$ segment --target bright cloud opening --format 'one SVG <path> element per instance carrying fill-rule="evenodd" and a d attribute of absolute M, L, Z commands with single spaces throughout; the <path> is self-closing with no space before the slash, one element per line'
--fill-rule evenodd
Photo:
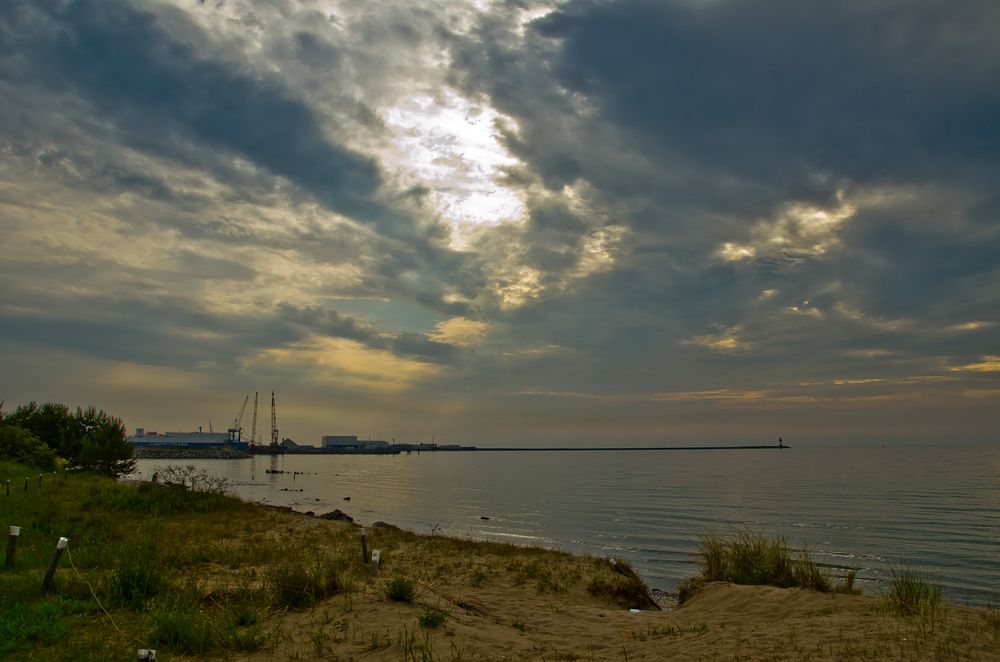
<path fill-rule="evenodd" d="M 453 241 L 457 247 L 465 246 L 466 228 L 519 219 L 525 214 L 525 205 L 519 193 L 500 184 L 504 170 L 519 163 L 500 142 L 498 127 L 501 123 L 513 125 L 513 121 L 486 105 L 474 104 L 451 90 L 446 90 L 437 95 L 419 94 L 406 97 L 384 112 L 385 121 L 393 133 L 393 145 L 382 155 L 385 162 L 405 173 L 431 190 L 430 198 L 436 209 L 453 227 Z"/>

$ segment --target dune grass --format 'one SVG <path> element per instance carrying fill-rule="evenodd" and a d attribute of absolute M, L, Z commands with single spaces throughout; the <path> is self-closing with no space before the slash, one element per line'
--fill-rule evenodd
<path fill-rule="evenodd" d="M 890 574 L 882 597 L 885 605 L 892 611 L 898 614 L 905 615 L 932 616 L 942 608 L 941 587 L 931 582 L 925 575 L 914 569 L 903 566 L 892 566 L 890 570 Z"/>
<path fill-rule="evenodd" d="M 749 585 L 767 585 L 783 588 L 801 588 L 824 592 L 839 591 L 857 593 L 853 586 L 854 575 L 849 573 L 847 580 L 843 585 L 835 586 L 828 572 L 819 567 L 808 552 L 790 550 L 786 537 L 775 535 L 769 535 L 746 528 L 734 528 L 726 535 L 715 532 L 706 533 L 701 536 L 698 554 L 699 575 L 680 587 L 680 601 L 684 602 L 697 587 L 707 582 L 718 581 Z"/>

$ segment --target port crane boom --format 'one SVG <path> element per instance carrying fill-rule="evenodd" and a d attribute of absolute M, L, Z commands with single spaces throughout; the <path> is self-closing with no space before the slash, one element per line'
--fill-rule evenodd
<path fill-rule="evenodd" d="M 247 394 L 241 406 L 237 415 L 228 431 L 230 440 L 238 442 L 241 441 L 241 424 L 249 399 L 249 394 Z"/>

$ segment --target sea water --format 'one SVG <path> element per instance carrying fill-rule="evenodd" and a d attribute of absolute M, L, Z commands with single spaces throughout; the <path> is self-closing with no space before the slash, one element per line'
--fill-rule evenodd
<path fill-rule="evenodd" d="M 786 537 L 791 548 L 807 550 L 836 577 L 856 568 L 859 586 L 875 594 L 892 567 L 908 566 L 926 573 L 951 601 L 976 605 L 1000 605 L 1000 445 L 800 444 L 785 450 L 458 452 L 441 451 L 394 455 L 289 455 L 238 460 L 140 460 L 138 467 L 142 478 L 169 464 L 190 465 L 227 479 L 234 492 L 245 499 L 321 514 L 339 508 L 364 525 L 383 520 L 413 531 L 546 547 L 629 560 L 652 586 L 673 592 L 678 582 L 696 574 L 699 535 L 741 527 Z"/>

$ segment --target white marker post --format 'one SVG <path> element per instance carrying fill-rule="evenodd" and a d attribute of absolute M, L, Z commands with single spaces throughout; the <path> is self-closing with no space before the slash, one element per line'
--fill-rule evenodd
<path fill-rule="evenodd" d="M 56 549 L 52 560 L 43 580 L 42 590 L 45 592 L 49 590 L 61 556 L 69 541 L 66 537 L 60 537 L 57 543 Z"/>
<path fill-rule="evenodd" d="M 374 579 L 378 576 L 380 561 L 380 550 L 375 549 L 377 550 L 373 550 L 370 568 L 370 579 Z"/>
<path fill-rule="evenodd" d="M 6 553 L 5 567 L 9 569 L 13 567 L 15 562 L 17 541 L 20 533 L 20 527 L 16 526 L 9 526 L 9 535 Z"/>

